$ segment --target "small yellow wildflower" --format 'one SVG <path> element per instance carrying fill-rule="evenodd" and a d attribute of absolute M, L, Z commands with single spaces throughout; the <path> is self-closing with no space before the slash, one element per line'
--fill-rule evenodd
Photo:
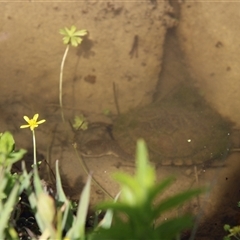
<path fill-rule="evenodd" d="M 38 121 L 37 120 L 39 116 L 39 114 L 35 114 L 32 119 L 28 119 L 30 118 L 26 116 L 23 117 L 24 119 L 28 124 L 29 125 L 21 125 L 20 128 L 26 128 L 30 127 L 31 131 L 35 130 L 33 129 L 39 126 L 37 125 L 44 123 L 46 120 L 45 119 Z"/>

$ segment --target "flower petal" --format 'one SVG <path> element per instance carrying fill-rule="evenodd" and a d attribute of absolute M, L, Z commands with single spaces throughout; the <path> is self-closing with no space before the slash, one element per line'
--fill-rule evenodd
<path fill-rule="evenodd" d="M 37 120 L 39 116 L 39 114 L 35 114 L 33 117 L 33 120 L 36 121 L 37 121 Z"/>
<path fill-rule="evenodd" d="M 35 130 L 33 129 L 39 126 L 37 125 L 32 126 L 34 125 L 30 126 L 31 131 Z"/>
<path fill-rule="evenodd" d="M 30 127 L 30 125 L 21 125 L 20 128 L 26 128 Z"/>
<path fill-rule="evenodd" d="M 33 118 L 32 119 L 28 119 L 30 118 L 26 116 L 22 117 L 26 120 L 24 121 L 27 121 L 28 125 L 21 125 L 20 128 L 27 128 L 29 127 L 31 131 L 34 131 L 34 128 L 38 127 L 38 125 L 45 122 L 46 121 L 45 119 L 38 121 L 37 120 L 39 116 L 39 114 L 34 114 Z"/>
<path fill-rule="evenodd" d="M 47 120 L 44 119 L 42 120 L 41 120 L 35 123 L 37 124 L 41 124 L 45 122 Z"/>
<path fill-rule="evenodd" d="M 30 120 L 29 119 L 27 116 L 25 116 L 23 117 L 25 121 L 29 123 Z"/>

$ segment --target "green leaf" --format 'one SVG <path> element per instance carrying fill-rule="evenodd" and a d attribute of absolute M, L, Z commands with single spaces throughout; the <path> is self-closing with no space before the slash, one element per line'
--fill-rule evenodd
<path fill-rule="evenodd" d="M 147 147 L 144 140 L 143 139 L 139 139 L 137 142 L 136 159 L 136 166 L 137 170 L 136 175 L 136 179 L 138 182 L 141 188 L 146 189 L 146 190 L 150 187 L 151 187 L 155 184 L 156 176 L 154 167 L 150 165 L 148 155 Z"/>
<path fill-rule="evenodd" d="M 89 176 L 86 184 L 82 192 L 79 204 L 79 206 L 77 214 L 76 224 L 79 228 L 78 230 L 80 234 L 80 237 L 84 237 L 85 233 L 85 226 L 87 214 L 88 209 L 89 205 L 90 196 L 91 182 L 91 176 Z"/>
<path fill-rule="evenodd" d="M 6 155 L 10 154 L 14 149 L 15 145 L 15 142 L 13 137 L 11 133 L 6 131 L 6 132 L 3 133 L 0 138 L 0 153 L 4 153 Z"/>
<path fill-rule="evenodd" d="M 22 172 L 23 172 L 21 176 L 21 180 L 20 191 L 21 193 L 24 189 L 28 190 L 27 189 L 31 188 L 31 184 L 32 172 L 28 173 L 27 174 L 25 163 L 23 160 L 22 165 Z"/>
<path fill-rule="evenodd" d="M 8 159 L 7 160 L 8 164 L 12 164 L 11 165 L 20 160 L 21 160 L 26 153 L 27 151 L 24 149 L 19 149 L 19 150 L 12 152 L 7 156 Z"/>
<path fill-rule="evenodd" d="M 35 215 L 36 220 L 39 227 L 42 233 L 45 230 L 44 223 L 40 217 L 39 214 L 36 209 L 37 209 L 37 198 L 32 188 L 31 184 L 31 180 L 32 172 L 28 174 L 26 170 L 25 163 L 23 162 L 22 166 L 22 170 L 24 179 L 22 183 L 21 188 L 24 187 L 25 190 L 26 188 L 26 194 L 27 192 L 29 202 L 32 209 Z M 38 181 L 34 181 L 36 182 L 36 185 L 38 185 Z M 34 167 L 36 167 L 35 164 Z"/>
<path fill-rule="evenodd" d="M 205 191 L 205 189 L 188 190 L 168 198 L 160 202 L 156 202 L 156 197 L 163 193 L 174 181 L 175 177 L 169 177 L 157 184 L 155 183 L 156 173 L 154 169 L 149 162 L 148 158 L 147 149 L 144 141 L 140 139 L 137 143 L 136 162 L 136 173 L 134 176 L 124 173 L 118 173 L 114 174 L 115 180 L 120 183 L 121 191 L 121 199 L 117 202 L 108 201 L 108 202 L 98 204 L 96 209 L 106 210 L 110 210 L 113 217 L 113 223 L 110 228 L 109 223 L 106 228 L 98 228 L 96 233 L 92 239 L 156 239 L 172 240 L 178 236 L 182 230 L 192 226 L 193 222 L 193 218 L 189 216 L 185 216 L 177 218 L 170 219 L 155 227 L 154 228 L 154 223 L 163 212 L 179 206 L 191 198 Z M 127 217 L 123 220 L 122 216 L 126 216 Z"/>
<path fill-rule="evenodd" d="M 230 225 L 226 224 L 224 226 L 224 230 L 227 231 L 229 231 L 231 229 Z"/>
<path fill-rule="evenodd" d="M 239 236 L 240 234 L 240 226 L 235 226 L 230 229 L 229 228 L 229 232 L 232 233 L 228 235 L 231 236 Z"/>
<path fill-rule="evenodd" d="M 77 47 L 80 42 L 81 44 L 81 40 L 82 39 L 78 38 L 73 37 L 75 38 L 72 37 L 70 41 L 72 46 Z"/>
<path fill-rule="evenodd" d="M 9 219 L 13 209 L 14 205 L 16 204 L 17 198 L 19 187 L 19 186 L 17 183 L 12 190 L 8 199 L 4 205 L 4 207 L 1 212 L 0 215 L 0 232 L 1 234 L 6 227 L 7 227 Z"/>
<path fill-rule="evenodd" d="M 56 187 L 57 191 L 56 198 L 58 201 L 63 203 L 67 201 L 68 200 L 65 194 L 63 189 L 60 175 L 59 170 L 59 162 L 57 159 L 56 164 Z"/>
<path fill-rule="evenodd" d="M 223 240 L 230 240 L 232 239 L 228 236 L 224 236 Z"/>
<path fill-rule="evenodd" d="M 13 240 L 19 240 L 19 238 L 18 234 L 14 228 L 12 227 L 8 227 L 7 231 L 9 235 L 10 236 L 6 238 L 9 239 L 13 239 L 11 240 L 15 239 Z"/>
<path fill-rule="evenodd" d="M 71 239 L 84 239 L 85 237 L 85 228 L 86 220 L 88 209 L 90 197 L 91 181 L 91 176 L 89 176 L 83 190 L 80 198 L 79 205 L 77 213 L 76 220 L 73 225 L 69 232 L 67 233 L 67 237 L 69 237 Z"/>
<path fill-rule="evenodd" d="M 87 34 L 87 30 L 78 30 L 80 31 L 76 31 L 74 34 L 74 36 L 80 36 L 78 37 L 85 36 Z"/>
<path fill-rule="evenodd" d="M 75 116 L 74 119 L 73 128 L 76 130 L 83 129 L 81 130 L 86 130 L 88 127 L 88 122 L 84 115 L 82 114 L 79 116 Z"/>
<path fill-rule="evenodd" d="M 113 213 L 112 209 L 108 209 L 107 212 L 106 212 L 104 217 L 101 221 L 98 226 L 99 227 L 107 229 L 109 229 L 111 226 L 113 218 Z M 119 192 L 115 198 L 114 200 L 115 204 L 118 199 L 121 193 Z"/>
<path fill-rule="evenodd" d="M 169 177 L 163 180 L 160 183 L 156 183 L 155 186 L 152 187 L 149 192 L 149 201 L 152 202 L 156 196 L 157 197 L 159 194 L 163 193 L 163 191 L 171 185 L 172 185 L 175 180 L 175 177 Z"/>
<path fill-rule="evenodd" d="M 135 176 L 133 177 L 128 174 L 122 173 L 117 173 L 114 175 L 114 179 L 119 183 L 120 183 L 122 190 L 121 196 L 121 200 L 135 206 L 142 204 L 146 201 L 148 193 L 155 184 L 155 180 L 156 176 L 154 167 L 149 163 L 148 158 L 147 149 L 144 140 L 140 139 L 137 143 L 136 164 L 137 168 Z"/>
<path fill-rule="evenodd" d="M 191 190 L 188 190 L 184 192 L 180 193 L 168 198 L 157 205 L 154 209 L 154 213 L 155 217 L 157 217 L 162 213 L 173 208 L 178 206 L 185 202 L 191 198 L 200 194 L 206 191 L 206 189 L 195 189 Z"/>
<path fill-rule="evenodd" d="M 75 220 L 73 213 L 72 208 L 71 210 L 71 205 L 69 201 L 70 200 L 68 200 L 64 202 L 64 210 L 62 220 L 62 222 L 61 227 L 63 232 L 63 230 L 67 232 L 72 228 L 71 227 L 73 226 L 74 218 Z"/>
<path fill-rule="evenodd" d="M 70 36 L 72 36 L 76 30 L 76 26 L 72 25 L 70 29 L 70 30 L 66 28 L 66 30 Z"/>
<path fill-rule="evenodd" d="M 42 183 L 39 176 L 38 171 L 37 165 L 34 165 L 33 168 L 33 179 L 34 187 L 37 198 L 37 200 L 39 196 L 44 192 Z"/>
<path fill-rule="evenodd" d="M 1 192 L 0 200 L 3 199 L 7 198 L 6 197 L 6 193 L 5 195 L 4 191 L 8 183 L 8 178 L 6 177 L 4 172 L 1 172 L 0 185 L 0 194 Z"/>
<path fill-rule="evenodd" d="M 62 224 L 61 223 L 62 230 L 68 231 L 72 226 L 74 219 L 74 217 L 72 209 L 70 207 L 70 203 L 65 194 L 62 185 L 62 183 L 59 171 L 59 162 L 57 159 L 56 164 L 56 197 L 57 203 L 61 205 L 64 204 L 65 208 L 63 215 Z"/>
<path fill-rule="evenodd" d="M 110 209 L 114 211 L 114 212 L 118 212 L 123 213 L 134 218 L 135 215 L 136 217 L 136 212 L 139 211 L 139 207 L 134 207 L 129 205 L 129 204 L 118 202 L 107 201 L 102 203 L 97 204 L 96 209 L 101 210 L 106 210 Z"/>
<path fill-rule="evenodd" d="M 63 38 L 64 45 L 65 43 L 66 45 L 70 43 L 70 37 L 66 36 Z"/>
<path fill-rule="evenodd" d="M 0 165 L 3 167 L 7 167 L 9 171 L 10 170 L 12 166 L 12 164 L 20 160 L 26 152 L 26 150 L 21 149 L 17 151 L 14 151 L 15 146 L 15 142 L 11 133 L 9 132 L 4 132 L 0 137 Z"/>
<path fill-rule="evenodd" d="M 163 222 L 160 226 L 155 229 L 155 236 L 157 237 L 156 239 L 172 240 L 175 237 L 182 231 L 185 229 L 191 228 L 193 224 L 193 217 L 191 216 L 182 216 L 182 217 L 170 219 L 168 220 Z"/>
<path fill-rule="evenodd" d="M 48 227 L 52 225 L 54 218 L 56 210 L 55 208 L 55 204 L 53 198 L 51 197 L 47 194 L 43 192 L 38 196 L 37 208 L 39 215 L 44 223 L 45 227 Z"/>
<path fill-rule="evenodd" d="M 135 205 L 138 203 L 136 202 L 142 201 L 141 194 L 142 196 L 142 190 L 139 186 L 138 182 L 131 176 L 129 174 L 123 173 L 116 173 L 113 175 L 114 179 L 121 185 L 122 192 L 121 190 L 121 197 L 120 197 L 122 201 L 127 203 L 131 205 Z"/>
<path fill-rule="evenodd" d="M 59 33 L 63 35 L 67 35 L 66 31 L 64 30 L 66 29 L 61 29 L 60 28 Z"/>
<path fill-rule="evenodd" d="M 85 30 L 80 30 L 76 31 L 76 26 L 73 25 L 69 30 L 66 26 L 64 29 L 60 29 L 59 32 L 60 34 L 64 35 L 63 39 L 63 43 L 66 44 L 70 44 L 75 47 L 77 47 L 82 41 L 82 37 L 86 35 L 87 33 L 87 31 Z"/>

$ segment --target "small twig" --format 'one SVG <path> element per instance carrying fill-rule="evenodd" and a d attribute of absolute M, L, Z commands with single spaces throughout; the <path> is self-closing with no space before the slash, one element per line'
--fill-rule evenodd
<path fill-rule="evenodd" d="M 118 100 L 117 93 L 117 89 L 114 81 L 113 83 L 113 88 L 114 100 L 117 112 L 118 115 L 120 115 L 120 110 Z"/>

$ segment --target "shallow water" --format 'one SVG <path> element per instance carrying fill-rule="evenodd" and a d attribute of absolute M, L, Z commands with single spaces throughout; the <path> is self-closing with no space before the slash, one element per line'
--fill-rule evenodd
<path fill-rule="evenodd" d="M 38 151 L 46 157 L 53 169 L 55 160 L 59 160 L 65 187 L 68 195 L 73 198 L 78 198 L 86 178 L 86 174 L 82 168 L 72 146 L 75 141 L 75 134 L 68 123 L 62 124 L 57 101 L 41 104 L 41 97 L 37 94 L 41 88 L 41 94 L 50 99 L 57 99 L 57 91 L 41 79 L 48 79 L 49 74 L 53 74 L 54 78 L 58 79 L 58 70 L 51 68 L 47 69 L 45 61 L 36 76 L 32 70 L 34 66 L 30 64 L 24 64 L 23 68 L 14 71 L 9 70 L 9 78 L 14 74 L 19 75 L 19 87 L 24 73 L 28 70 L 33 82 L 23 86 L 24 94 L 20 94 L 13 91 L 9 93 L 3 90 L 15 84 L 11 81 L 3 83 L 0 108 L 1 112 L 0 126 L 2 131 L 8 130 L 12 132 L 16 140 L 16 148 L 32 149 L 32 139 L 30 130 L 19 129 L 20 125 L 24 124 L 23 115 L 32 116 L 35 112 L 40 112 L 40 119 L 44 118 L 48 120 L 36 130 Z M 225 223 L 234 224 L 238 223 L 237 203 L 240 199 L 239 184 L 239 152 L 224 151 L 210 165 L 202 164 L 194 164 L 187 166 L 183 164 L 179 167 L 170 164 L 170 166 L 163 166 L 154 161 L 159 181 L 170 175 L 176 176 L 176 182 L 165 195 L 170 195 L 183 190 L 200 186 L 210 186 L 210 193 L 194 199 L 183 207 L 182 211 L 194 212 L 199 218 L 196 224 L 197 232 L 192 239 L 221 239 L 224 234 L 222 227 Z M 176 87 L 185 85 L 192 86 L 193 80 L 189 77 L 174 31 L 170 29 L 165 41 L 163 63 L 163 68 L 159 76 L 159 80 L 154 93 L 149 93 L 154 102 L 163 101 Z M 110 179 L 113 172 L 121 170 L 130 173 L 134 173 L 133 162 L 127 162 L 111 154 L 107 156 L 84 158 L 88 168 L 99 183 L 114 197 L 119 191 L 118 185 Z M 74 85 L 81 77 L 76 75 L 73 80 L 66 85 L 65 96 L 70 96 L 70 100 L 64 109 L 67 118 L 72 120 L 75 114 L 81 112 L 81 106 L 84 102 L 74 102 L 75 96 L 79 94 Z M 225 145 L 232 149 L 240 148 L 240 138 L 239 131 L 231 129 L 229 142 Z M 91 122 L 102 121 L 109 124 L 113 122 L 111 118 L 95 112 L 87 112 Z M 98 187 L 92 186 L 91 205 L 107 198 Z M 175 131 L 173 122 L 161 114 L 162 125 L 166 124 L 164 131 L 169 134 Z M 164 139 L 161 134 L 162 150 L 168 153 L 175 150 L 170 148 L 170 140 L 164 144 Z M 8 33 L 2 32 L 0 36 L 0 45 L 8 41 Z M 197 133 L 192 132 L 188 139 L 198 139 Z M 121 86 L 120 103 L 126 89 Z M 149 124 L 141 127 L 151 127 L 151 116 L 148 112 Z M 204 124 L 195 119 L 196 128 Z M 208 143 L 217 139 L 213 131 L 212 140 L 208 138 Z M 89 96 L 85 100 L 90 104 L 94 104 Z M 112 86 L 105 90 L 113 95 Z M 36 40 L 29 36 L 28 40 L 31 44 Z M 204 95 L 204 89 L 199 89 L 200 95 Z M 182 124 L 186 124 L 187 118 L 182 118 Z M 183 135 L 187 133 L 182 126 L 181 130 Z M 46 50 L 44 45 L 41 50 L 46 54 Z M 186 115 L 192 112 L 185 109 Z M 192 101 L 186 97 L 185 102 Z M 164 219 L 171 215 L 163 215 Z M 170 212 L 175 216 L 177 212 Z M 180 110 L 175 108 L 174 113 Z M 94 56 L 92 52 L 88 57 Z M 108 101 L 114 102 L 112 98 Z M 75 66 L 77 69 L 78 62 Z M 74 72 L 74 69 L 69 69 Z"/>

